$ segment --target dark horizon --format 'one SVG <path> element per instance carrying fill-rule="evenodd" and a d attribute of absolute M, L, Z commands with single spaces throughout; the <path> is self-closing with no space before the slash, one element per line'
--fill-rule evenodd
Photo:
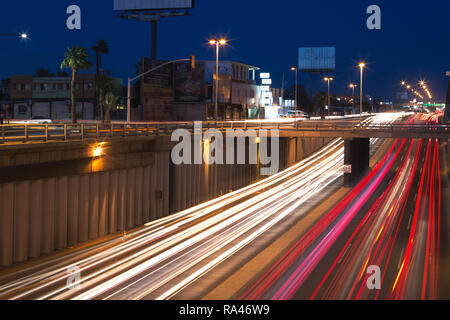
<path fill-rule="evenodd" d="M 221 59 L 238 61 L 261 67 L 262 71 L 272 73 L 275 87 L 281 87 L 281 79 L 284 72 L 288 88 L 295 80 L 289 67 L 296 64 L 298 47 L 321 46 L 337 46 L 337 61 L 336 80 L 331 93 L 350 94 L 348 84 L 352 82 L 359 83 L 357 63 L 362 60 L 367 62 L 368 68 L 365 74 L 365 93 L 377 98 L 393 99 L 396 92 L 401 91 L 400 82 L 405 80 L 411 83 L 424 79 L 429 85 L 437 102 L 445 101 L 447 78 L 445 74 L 450 68 L 448 59 L 450 30 L 446 24 L 447 15 L 450 10 L 450 4 L 435 0 L 429 1 L 425 7 L 418 1 L 393 1 L 380 0 L 375 3 L 368 1 L 353 1 L 344 5 L 330 1 L 319 3 L 293 4 L 286 0 L 275 3 L 267 1 L 227 2 L 226 6 L 204 1 L 196 1 L 196 8 L 191 11 L 191 17 L 171 18 L 164 19 L 159 23 L 158 59 L 184 58 L 194 53 L 199 60 L 214 60 L 214 51 L 207 43 L 208 37 L 216 35 L 226 36 L 230 41 L 230 46 L 221 51 Z M 49 6 L 30 1 L 28 7 L 18 3 L 2 4 L 3 12 L 8 12 L 0 22 L 0 32 L 28 32 L 31 38 L 25 41 L 9 38 L 2 38 L 0 79 L 15 74 L 34 74 L 38 68 L 43 67 L 54 73 L 58 72 L 66 47 L 76 45 L 91 48 L 98 39 L 104 38 L 110 45 L 110 53 L 103 58 L 104 69 L 111 70 L 112 75 L 126 79 L 136 72 L 134 66 L 142 56 L 148 56 L 150 51 L 150 24 L 115 17 L 111 0 L 104 0 L 93 3 L 86 0 L 69 1 L 63 0 Z M 66 9 L 71 4 L 79 5 L 82 10 L 82 31 L 69 31 L 64 24 L 67 18 Z M 367 7 L 373 4 L 380 5 L 382 12 L 382 30 L 372 32 L 366 28 Z M 326 83 L 316 78 L 314 91 L 326 90 Z M 300 75 L 300 82 L 308 87 L 309 79 L 304 75 Z M 220 10 L 220 15 L 213 14 Z"/>

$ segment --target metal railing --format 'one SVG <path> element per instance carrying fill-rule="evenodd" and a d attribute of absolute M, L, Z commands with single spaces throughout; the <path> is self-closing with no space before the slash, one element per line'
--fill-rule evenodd
<path fill-rule="evenodd" d="M 14 142 L 23 143 L 37 141 L 47 142 L 52 141 L 67 141 L 91 139 L 107 139 L 133 137 L 144 137 L 166 135 L 171 135 L 176 129 L 184 129 L 194 133 L 194 122 L 150 122 L 152 123 L 110 124 L 14 124 L 0 125 L 0 144 Z M 450 137 L 450 125 L 429 125 L 407 124 L 403 122 L 397 122 L 393 124 L 366 124 L 362 126 L 358 123 L 346 121 L 301 121 L 279 122 L 257 121 L 207 121 L 202 123 L 202 131 L 210 129 L 226 130 L 230 129 L 257 130 L 264 129 L 268 130 L 273 129 L 283 131 L 326 132 L 339 138 L 343 133 L 350 132 L 371 135 L 382 133 L 408 132 L 412 135 L 428 134 Z"/>

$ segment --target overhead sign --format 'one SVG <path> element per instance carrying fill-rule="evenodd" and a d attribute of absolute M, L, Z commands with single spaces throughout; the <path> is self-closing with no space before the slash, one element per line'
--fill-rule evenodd
<path fill-rule="evenodd" d="M 124 11 L 155 10 L 178 9 L 189 9 L 194 8 L 194 0 L 114 0 L 114 10 L 119 11 Z"/>
<path fill-rule="evenodd" d="M 262 79 L 262 84 L 265 85 L 271 85 L 272 84 L 272 80 L 270 79 Z"/>
<path fill-rule="evenodd" d="M 318 47 L 316 48 L 299 48 L 299 70 L 305 72 L 330 72 L 335 71 L 336 65 L 336 47 Z"/>
<path fill-rule="evenodd" d="M 270 73 L 261 73 L 260 76 L 261 79 L 269 79 L 270 77 Z"/>

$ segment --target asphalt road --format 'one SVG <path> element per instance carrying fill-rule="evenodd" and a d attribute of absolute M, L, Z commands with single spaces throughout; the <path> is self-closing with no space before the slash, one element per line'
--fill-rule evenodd
<path fill-rule="evenodd" d="M 27 269 L 14 272 L 0 278 L 0 299 L 174 299 L 183 298 L 196 299 L 209 289 L 214 281 L 205 280 L 219 275 L 226 276 L 223 270 L 227 268 L 238 268 L 256 252 L 262 250 L 291 225 L 308 214 L 309 210 L 320 202 L 336 188 L 336 183 L 342 178 L 343 158 L 343 141 L 338 139 L 319 152 L 283 172 L 250 186 L 163 219 L 150 223 L 144 228 L 120 238 L 41 263 Z M 79 271 L 80 286 L 76 287 L 77 274 L 72 271 Z M 372 140 L 373 145 L 380 145 L 380 141 Z M 242 259 L 233 259 L 238 253 Z M 377 121 L 376 117 L 366 121 Z"/>
<path fill-rule="evenodd" d="M 381 299 L 439 299 L 439 261 L 442 248 L 440 248 L 442 233 L 441 222 L 442 206 L 439 147 L 438 140 L 397 140 L 385 157 L 369 175 L 344 199 L 320 221 L 242 295 L 242 299 Z M 380 269 L 379 288 L 368 287 L 367 283 L 373 284 L 372 271 L 368 272 L 368 266 L 376 266 Z M 427 122 L 431 125 L 437 120 L 435 116 L 420 119 L 412 118 L 408 120 Z"/>

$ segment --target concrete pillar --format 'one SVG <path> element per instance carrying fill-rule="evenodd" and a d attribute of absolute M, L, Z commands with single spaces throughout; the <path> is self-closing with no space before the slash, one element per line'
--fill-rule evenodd
<path fill-rule="evenodd" d="M 143 223 L 143 213 L 142 209 L 143 199 L 143 167 L 138 167 L 140 168 L 136 168 L 135 187 L 135 207 L 134 211 L 135 215 L 135 225 L 140 227 Z"/>
<path fill-rule="evenodd" d="M 170 190 L 169 181 L 169 168 L 171 161 L 170 152 L 168 151 L 164 151 L 162 156 L 163 168 L 163 173 L 162 177 L 163 181 L 162 187 L 163 193 L 163 212 L 162 217 L 165 217 L 169 215 L 169 194 Z"/>
<path fill-rule="evenodd" d="M 156 200 L 156 206 L 157 218 L 161 218 L 165 215 L 163 215 L 164 209 L 164 180 L 165 176 L 164 172 L 165 168 L 164 161 L 164 157 L 163 152 L 159 151 L 161 152 L 157 152 L 157 170 L 156 179 L 157 177 L 156 189 L 158 196 L 162 195 L 162 198 L 158 197 Z M 167 179 L 167 185 L 169 185 L 169 170 L 168 168 Z"/>
<path fill-rule="evenodd" d="M 118 205 L 118 200 L 119 178 L 119 172 L 120 171 L 116 170 L 110 173 L 109 188 L 108 194 L 109 200 L 109 204 L 108 225 L 109 233 L 112 234 L 116 233 L 118 231 L 117 227 Z"/>
<path fill-rule="evenodd" d="M 109 199 L 109 172 L 102 172 L 99 177 L 100 181 L 99 190 L 99 237 L 105 237 L 108 233 L 108 221 Z"/>
<path fill-rule="evenodd" d="M 79 184 L 80 176 L 73 176 L 69 178 L 68 187 L 69 192 L 68 196 L 67 217 L 68 229 L 67 227 L 68 237 L 68 245 L 71 246 L 78 244 L 78 236 L 79 208 L 80 202 L 79 191 L 80 189 Z"/>
<path fill-rule="evenodd" d="M 136 187 L 135 186 L 136 170 L 135 168 L 131 168 L 127 170 L 127 182 L 126 199 L 127 203 L 126 208 L 127 208 L 126 215 L 126 227 L 127 229 L 131 229 L 135 227 L 134 211 L 135 211 L 135 192 Z"/>
<path fill-rule="evenodd" d="M 128 170 L 124 169 L 119 171 L 119 175 L 118 179 L 119 181 L 118 185 L 117 208 L 117 231 L 124 231 L 126 228 L 127 201 L 127 171 Z"/>
<path fill-rule="evenodd" d="M 180 182 L 182 190 L 181 195 L 181 205 L 179 211 L 181 211 L 187 208 L 187 189 L 189 188 L 187 178 L 187 165 L 185 164 L 181 164 L 180 167 L 181 175 L 180 173 L 181 180 Z"/>
<path fill-rule="evenodd" d="M 349 168 L 351 172 L 344 173 L 344 182 L 345 186 L 350 187 L 354 185 L 369 169 L 370 153 L 370 139 L 366 138 L 357 138 L 349 140 L 345 140 L 344 144 L 345 148 L 344 157 L 344 163 Z"/>
<path fill-rule="evenodd" d="M 151 198 L 150 189 L 150 174 L 151 168 L 148 166 L 143 169 L 143 183 L 142 200 L 143 222 L 144 224 L 149 222 L 150 220 L 150 196 Z"/>
<path fill-rule="evenodd" d="M 78 242 L 86 242 L 89 238 L 89 219 L 90 213 L 89 215 L 90 205 L 90 175 L 81 175 L 79 178 L 79 203 L 78 226 Z"/>
<path fill-rule="evenodd" d="M 34 258 L 38 258 L 41 254 L 41 240 L 42 218 L 42 180 L 36 180 L 30 182 L 31 186 L 30 196 L 30 206 L 29 210 L 30 220 L 30 226 L 29 249 L 29 257 Z"/>
<path fill-rule="evenodd" d="M 193 166 L 191 165 L 187 165 L 186 168 L 186 208 L 189 208 L 193 206 L 192 196 L 192 192 L 194 184 L 192 183 L 193 171 Z"/>
<path fill-rule="evenodd" d="M 175 182 L 176 180 L 174 191 L 175 189 L 175 203 L 174 212 L 170 212 L 173 213 L 181 211 L 182 207 L 182 193 L 184 192 L 182 172 L 182 165 L 176 165 L 175 168 L 176 175 L 175 178 Z"/>
<path fill-rule="evenodd" d="M 157 219 L 157 201 L 156 197 L 157 183 L 157 165 L 158 163 L 157 156 L 155 156 L 155 162 L 153 165 L 150 169 L 150 188 L 149 192 L 150 192 L 149 196 L 150 212 L 150 220 L 152 221 Z"/>
<path fill-rule="evenodd" d="M 15 198 L 14 209 L 14 262 L 22 262 L 27 260 L 28 256 L 29 234 L 30 217 L 29 216 L 29 203 L 30 199 L 29 188 L 29 182 L 20 182 L 16 184 L 14 198 Z"/>
<path fill-rule="evenodd" d="M 89 189 L 90 191 L 89 196 L 90 201 L 88 222 L 89 238 L 91 240 L 98 238 L 99 206 L 99 189 L 100 179 L 99 174 L 95 173 L 90 175 L 90 185 Z"/>
<path fill-rule="evenodd" d="M 55 239 L 54 235 L 55 231 L 55 209 L 56 179 L 53 178 L 44 180 L 43 187 L 43 196 L 42 227 L 41 248 L 41 252 L 45 254 L 54 251 L 55 247 Z"/>
<path fill-rule="evenodd" d="M 61 250 L 67 247 L 67 238 L 68 220 L 67 216 L 68 190 L 68 177 L 59 177 L 56 181 L 56 189 L 55 224 L 56 249 Z"/>
<path fill-rule="evenodd" d="M 1 205 L 0 216 L 0 265 L 5 266 L 9 265 L 13 263 L 13 248 L 14 236 L 13 232 L 14 228 L 14 183 L 8 183 L 4 184 L 0 184 L 0 201 Z"/>

